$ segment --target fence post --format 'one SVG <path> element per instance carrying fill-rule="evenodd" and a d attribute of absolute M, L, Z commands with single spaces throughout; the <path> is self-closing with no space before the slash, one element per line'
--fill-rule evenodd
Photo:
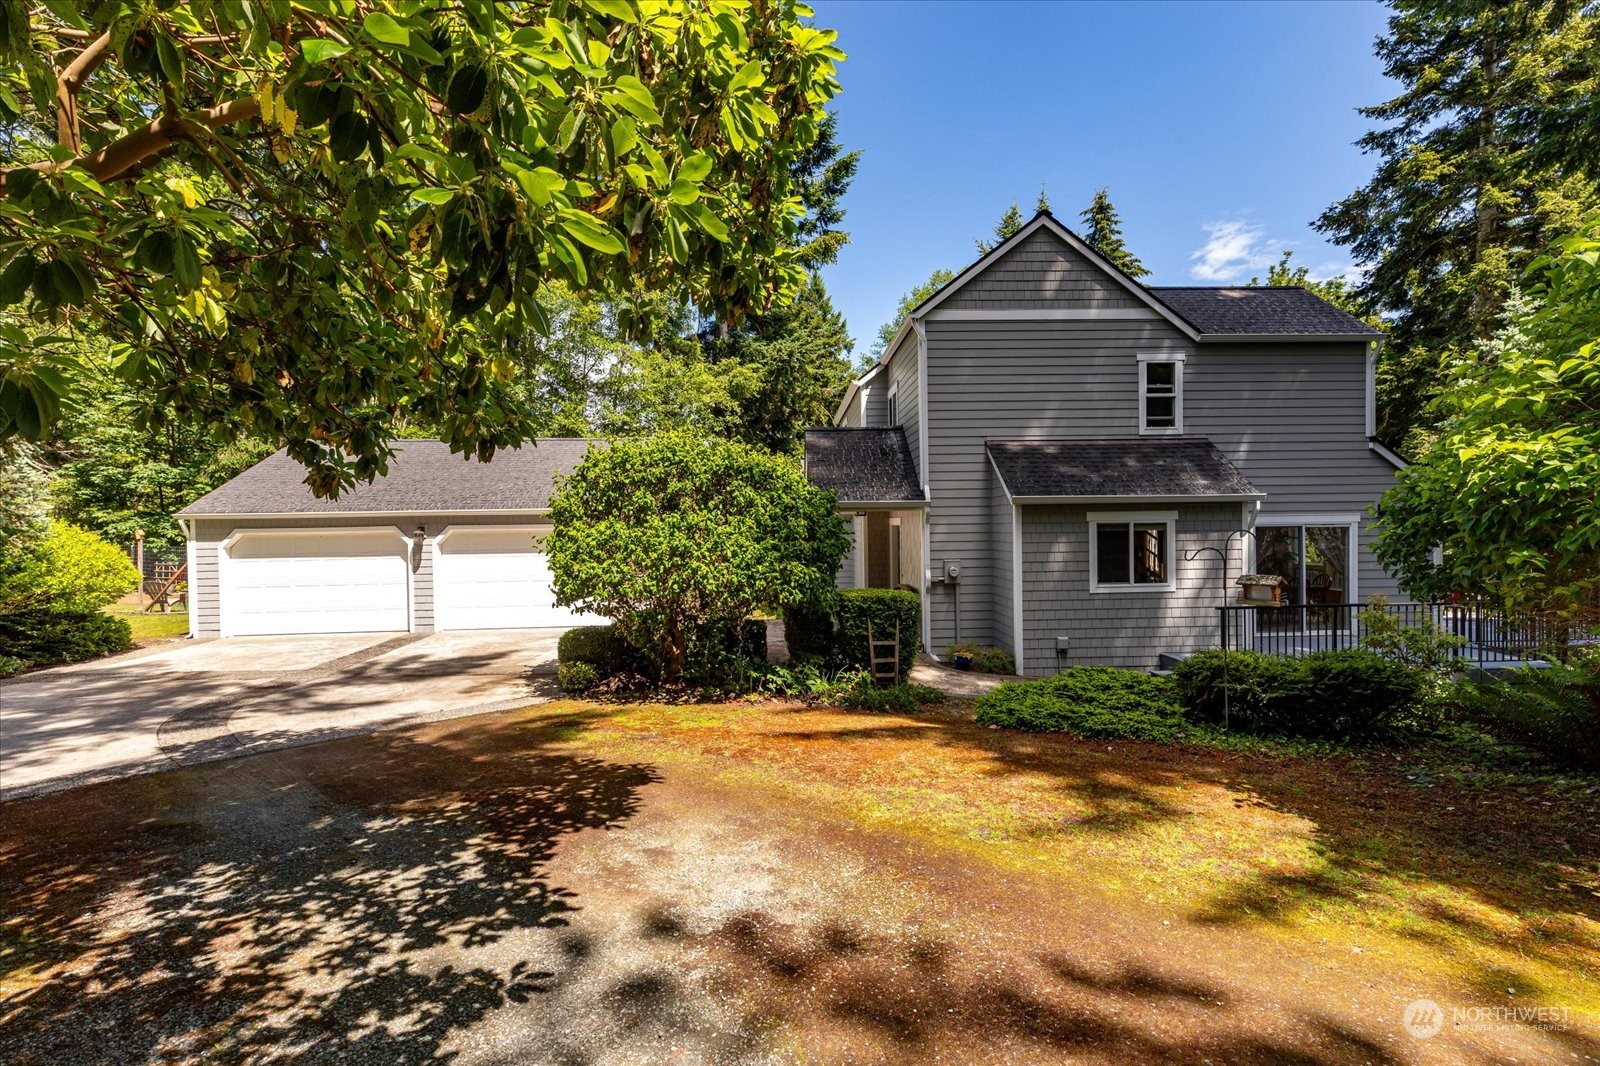
<path fill-rule="evenodd" d="M 141 610 L 144 606 L 144 595 L 143 591 L 144 579 L 144 549 L 145 531 L 138 528 L 135 532 L 135 566 L 139 573 L 138 595 L 137 603 Z"/>

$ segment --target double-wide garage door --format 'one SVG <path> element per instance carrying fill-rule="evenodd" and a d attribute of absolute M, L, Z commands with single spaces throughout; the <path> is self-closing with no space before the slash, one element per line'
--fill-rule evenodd
<path fill-rule="evenodd" d="M 244 532 L 225 545 L 219 567 L 222 636 L 406 631 L 410 626 L 409 542 L 396 530 Z"/>
<path fill-rule="evenodd" d="M 406 631 L 412 627 L 413 589 L 410 540 L 397 529 L 376 530 L 256 531 L 240 533 L 223 548 L 219 575 L 222 636 Z M 447 531 L 435 542 L 431 581 L 434 629 L 447 630 L 565 627 L 605 620 L 556 606 L 546 559 L 536 548 L 534 528 L 458 528 Z"/>

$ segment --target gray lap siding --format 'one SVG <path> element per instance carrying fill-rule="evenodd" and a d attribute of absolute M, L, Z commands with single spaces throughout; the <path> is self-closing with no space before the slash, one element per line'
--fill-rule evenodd
<path fill-rule="evenodd" d="M 220 591 L 218 571 L 219 549 L 234 533 L 247 530 L 308 530 L 367 528 L 394 528 L 408 538 L 421 525 L 429 538 L 419 557 L 413 556 L 411 593 L 413 626 L 417 632 L 431 632 L 434 627 L 434 591 L 433 572 L 434 550 L 432 539 L 451 526 L 510 526 L 539 525 L 546 522 L 542 515 L 511 516 L 462 513 L 444 516 L 435 515 L 327 516 L 306 517 L 194 518 L 195 573 L 190 580 L 191 609 L 196 613 L 196 632 L 199 637 L 219 637 L 221 630 Z"/>
<path fill-rule="evenodd" d="M 1006 601 L 999 582 L 993 474 L 984 449 L 985 439 L 1109 438 L 1138 436 L 1138 354 L 1163 351 L 1184 352 L 1184 435 L 1210 438 L 1267 497 L 1261 515 L 1359 514 L 1358 593 L 1394 592 L 1394 582 L 1375 564 L 1369 509 L 1393 481 L 1394 469 L 1365 442 L 1365 346 L 1358 342 L 1194 343 L 1163 320 L 960 321 L 932 318 L 927 322 L 928 460 L 931 497 L 931 560 L 962 562 L 962 638 L 991 643 L 999 641 L 996 613 Z M 954 595 L 949 585 L 935 584 L 929 589 L 930 646 L 938 650 L 954 638 Z M 1231 530 L 1243 521 L 1234 505 Z"/>
<path fill-rule="evenodd" d="M 1090 592 L 1088 508 L 1047 505 L 1022 507 L 1022 575 L 1025 648 L 1021 669 L 1027 676 L 1044 676 L 1070 665 L 1106 665 L 1143 669 L 1154 667 L 1161 652 L 1184 652 L 1215 645 L 1219 634 L 1216 607 L 1222 598 L 1220 560 L 1208 551 L 1185 563 L 1183 553 L 1205 546 L 1220 546 L 1227 533 L 1237 528 L 1241 517 L 1238 503 L 1164 508 L 1177 511 L 1174 551 L 1176 589 L 1169 592 Z M 1242 559 L 1237 538 L 1230 547 L 1228 575 L 1237 575 Z M 1069 638 L 1069 652 L 1058 657 L 1055 643 L 1058 635 Z M 1096 505 L 1094 511 L 1114 511 L 1119 508 Z"/>

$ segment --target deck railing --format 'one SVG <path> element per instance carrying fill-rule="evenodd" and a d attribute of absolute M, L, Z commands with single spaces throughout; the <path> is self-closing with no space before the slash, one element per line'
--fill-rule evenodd
<path fill-rule="evenodd" d="M 1565 658 L 1573 648 L 1594 642 L 1600 631 L 1595 619 L 1512 613 L 1482 602 L 1390 603 L 1372 607 L 1359 604 L 1231 605 L 1217 608 L 1220 616 L 1220 647 L 1231 650 L 1251 650 L 1273 655 L 1302 656 L 1313 652 L 1359 648 L 1367 629 L 1361 617 L 1364 610 L 1384 610 L 1404 627 L 1415 628 L 1431 622 L 1442 632 L 1457 637 L 1461 645 L 1448 653 L 1465 666 L 1505 665 L 1555 657 Z"/>

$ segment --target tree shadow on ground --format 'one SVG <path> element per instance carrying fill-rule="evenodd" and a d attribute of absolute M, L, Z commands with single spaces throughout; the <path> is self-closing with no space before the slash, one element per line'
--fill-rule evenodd
<path fill-rule="evenodd" d="M 1199 805 L 1199 792 L 1224 790 L 1241 816 L 1276 812 L 1297 822 L 1314 861 L 1293 870 L 1258 864 L 1242 869 L 1230 885 L 1194 902 L 1192 918 L 1217 926 L 1290 921 L 1307 908 L 1329 902 L 1356 903 L 1409 885 L 1396 900 L 1418 917 L 1407 936 L 1464 938 L 1507 947 L 1506 923 L 1462 910 L 1442 915 L 1436 903 L 1410 889 L 1438 885 L 1512 917 L 1540 916 L 1520 949 L 1570 951 L 1600 955 L 1591 924 L 1600 921 L 1600 894 L 1572 873 L 1600 869 L 1600 802 L 1595 797 L 1528 784 L 1494 784 L 1442 778 L 1419 786 L 1385 756 L 1277 756 L 1170 744 L 1084 739 L 989 729 L 938 714 L 875 718 L 868 712 L 832 712 L 849 717 L 839 729 L 817 728 L 812 720 L 788 726 L 780 718 L 768 736 L 818 748 L 899 744 L 921 740 L 938 746 L 994 783 L 999 796 L 1006 780 L 1032 778 L 1060 795 L 1073 814 L 1029 836 L 1080 834 L 1115 841 L 1151 827 L 1226 818 L 1225 812 Z M 891 757 L 855 754 L 857 763 L 893 766 Z"/>
<path fill-rule="evenodd" d="M 1030 957 L 985 957 L 980 947 L 953 944 L 925 933 L 877 935 L 828 923 L 805 929 L 756 912 L 735 917 L 707 938 L 713 956 L 722 966 L 726 985 L 759 1005 L 760 1023 L 793 1030 L 804 1049 L 822 1060 L 925 1061 L 1037 1061 L 1074 1060 L 1161 1063 L 1295 1064 L 1317 1066 L 1398 1062 L 1394 1051 L 1323 1016 L 1297 1019 L 1291 1031 L 1256 1032 L 1260 1018 L 1233 1014 L 1230 994 L 1205 983 L 1161 974 L 1138 965 L 1095 965 L 1054 952 L 1037 951 Z"/>
<path fill-rule="evenodd" d="M 566 714 L 508 735 L 486 727 L 429 744 L 404 734 L 367 736 L 7 804 L 0 839 L 6 934 L 0 949 L 0 1061 L 13 1062 L 293 1059 L 310 1062 L 441 1062 L 448 1039 L 504 1005 L 550 989 L 554 974 L 513 955 L 519 934 L 564 925 L 578 901 L 543 872 L 560 840 L 576 832 L 620 826 L 639 809 L 641 789 L 657 778 L 649 767 L 578 757 L 549 747 L 583 718 Z M 505 958 L 459 970 L 452 959 L 458 950 L 505 942 Z"/>

